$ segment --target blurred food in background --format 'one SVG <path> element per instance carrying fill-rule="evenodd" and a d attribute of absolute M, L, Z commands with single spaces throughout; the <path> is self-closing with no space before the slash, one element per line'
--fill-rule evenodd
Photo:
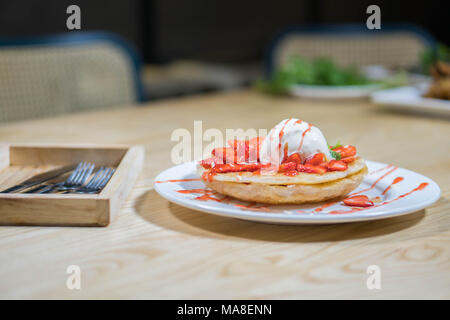
<path fill-rule="evenodd" d="M 262 89 L 276 93 L 284 93 L 294 84 L 329 86 L 362 85 L 371 83 L 372 82 L 355 68 L 347 68 L 339 67 L 329 58 L 323 57 L 319 57 L 311 61 L 309 61 L 297 56 L 290 59 L 287 65 L 275 71 L 271 79 L 266 82 L 259 82 L 258 85 Z"/>
<path fill-rule="evenodd" d="M 292 87 L 296 85 L 319 86 L 341 87 L 350 86 L 356 86 L 379 85 L 372 88 L 388 87 L 405 84 L 405 79 L 403 74 L 392 76 L 387 70 L 382 67 L 374 68 L 366 68 L 366 73 L 355 66 L 349 67 L 338 67 L 330 58 L 324 57 L 318 57 L 311 61 L 306 60 L 300 57 L 294 57 L 289 60 L 286 66 L 274 72 L 272 77 L 267 81 L 261 80 L 255 83 L 255 87 L 263 91 L 276 94 L 285 93 L 289 92 Z M 375 77 L 370 77 L 370 73 L 376 70 Z M 382 77 L 376 76 L 382 73 Z"/>
<path fill-rule="evenodd" d="M 441 44 L 435 47 L 428 48 L 421 54 L 421 66 L 418 73 L 409 74 L 410 80 L 408 86 L 404 86 L 392 89 L 377 91 L 371 94 L 371 99 L 374 104 L 409 112 L 413 112 L 420 115 L 431 114 L 447 117 L 450 117 L 450 63 L 449 65 L 450 52 L 449 48 Z"/>
<path fill-rule="evenodd" d="M 437 51 L 435 52 L 430 51 L 425 54 L 425 66 L 426 70 L 428 70 L 432 77 L 433 81 L 424 96 L 430 98 L 450 100 L 450 48 L 440 44 Z"/>
<path fill-rule="evenodd" d="M 447 63 L 439 61 L 433 66 L 431 71 L 434 81 L 431 85 L 428 91 L 425 95 L 425 97 L 433 98 L 450 100 L 450 63 Z"/>
<path fill-rule="evenodd" d="M 354 98 L 367 97 L 374 91 L 393 87 L 402 86 L 415 82 L 427 81 L 424 77 L 410 76 L 420 70 L 421 58 L 421 53 L 428 48 L 433 46 L 435 42 L 434 38 L 424 30 L 415 26 L 407 25 L 384 25 L 382 29 L 374 31 L 368 30 L 365 26 L 356 24 L 343 24 L 337 25 L 297 26 L 282 31 L 270 44 L 266 56 L 266 80 L 256 82 L 255 87 L 266 92 L 278 94 L 288 93 L 294 96 L 320 98 Z"/>

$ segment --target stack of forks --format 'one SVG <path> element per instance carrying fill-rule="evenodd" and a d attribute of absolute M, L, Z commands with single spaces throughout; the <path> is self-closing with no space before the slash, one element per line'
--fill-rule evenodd
<path fill-rule="evenodd" d="M 48 193 L 70 193 L 93 194 L 99 193 L 106 185 L 115 171 L 115 168 L 101 167 L 92 175 L 95 168 L 95 164 L 87 162 L 80 162 L 73 171 L 68 178 L 64 181 L 53 183 L 45 183 L 24 192 L 25 193 L 37 193 L 41 194 Z"/>

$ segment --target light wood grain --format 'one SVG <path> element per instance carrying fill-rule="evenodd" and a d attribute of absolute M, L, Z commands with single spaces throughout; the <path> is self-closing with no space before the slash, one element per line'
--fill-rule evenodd
<path fill-rule="evenodd" d="M 0 141 L 56 143 L 144 144 L 146 159 L 137 183 L 114 221 L 106 228 L 16 227 L 0 227 L 0 298 L 273 298 L 277 299 L 312 298 L 450 298 L 450 153 L 449 147 L 450 123 L 448 119 L 401 114 L 378 108 L 365 101 L 313 101 L 271 97 L 248 91 L 241 91 L 164 101 L 119 110 L 81 114 L 6 125 L 0 128 Z M 171 166 L 170 152 L 175 143 L 170 141 L 171 132 L 178 127 L 193 130 L 193 120 L 203 120 L 203 128 L 269 128 L 288 116 L 302 118 L 321 128 L 331 144 L 338 141 L 356 145 L 363 158 L 389 163 L 419 172 L 435 180 L 442 188 L 442 196 L 436 205 L 416 213 L 386 220 L 323 226 L 282 226 L 254 223 L 214 216 L 190 210 L 168 202 L 153 191 L 153 180 L 157 173 Z M 82 290 L 67 290 L 66 285 L 66 267 L 73 264 L 80 265 L 82 272 Z M 368 290 L 366 286 L 366 268 L 373 264 L 380 266 L 382 274 L 382 290 Z"/>
<path fill-rule="evenodd" d="M 131 190 L 143 165 L 144 150 L 142 146 L 124 147 L 110 147 L 99 145 L 81 145 L 31 144 L 7 144 L 2 150 L 9 158 L 2 161 L 7 165 L 0 170 L 0 186 L 1 190 L 14 186 L 35 175 L 55 169 L 60 167 L 85 161 L 93 162 L 98 167 L 104 166 L 113 167 L 115 171 L 105 188 L 98 194 L 52 194 L 0 193 L 0 225 L 72 226 L 106 226 L 110 223 L 112 216 L 118 212 L 121 205 Z M 58 182 L 68 178 L 68 174 L 59 177 Z"/>

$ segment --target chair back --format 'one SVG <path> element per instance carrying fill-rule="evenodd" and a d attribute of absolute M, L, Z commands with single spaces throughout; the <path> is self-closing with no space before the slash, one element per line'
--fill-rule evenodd
<path fill-rule="evenodd" d="M 266 71 L 269 75 L 273 70 L 282 67 L 292 56 L 298 56 L 308 59 L 313 59 L 317 57 L 329 57 L 337 64 L 341 66 L 354 66 L 383 65 L 389 67 L 411 68 L 420 65 L 420 58 L 425 48 L 436 45 L 433 37 L 423 30 L 413 26 L 384 26 L 379 30 L 370 30 L 364 27 L 351 25 L 333 26 L 295 27 L 284 30 L 272 41 L 266 53 Z"/>
<path fill-rule="evenodd" d="M 0 39 L 0 121 L 10 121 L 48 116 L 86 110 L 91 110 L 130 104 L 143 100 L 143 92 L 140 77 L 140 60 L 132 48 L 124 40 L 113 34 L 93 32 L 83 32 L 81 33 L 68 33 L 61 35 L 22 39 Z"/>

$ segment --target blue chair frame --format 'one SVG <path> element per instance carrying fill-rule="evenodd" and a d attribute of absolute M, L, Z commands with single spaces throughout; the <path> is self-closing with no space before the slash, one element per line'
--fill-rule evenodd
<path fill-rule="evenodd" d="M 353 35 L 358 36 L 394 33 L 400 31 L 406 31 L 414 34 L 423 39 L 426 44 L 432 48 L 436 47 L 437 43 L 436 39 L 429 33 L 425 30 L 417 26 L 409 24 L 396 24 L 382 25 L 381 29 L 368 30 L 365 25 L 357 24 L 347 24 L 343 25 L 319 25 L 297 26 L 290 27 L 279 32 L 270 42 L 266 48 L 264 58 L 265 62 L 265 73 L 268 78 L 273 73 L 274 69 L 274 54 L 275 50 L 279 44 L 286 37 L 293 34 L 312 34 L 333 35 L 337 36 L 342 35 Z"/>
<path fill-rule="evenodd" d="M 24 46 L 76 46 L 95 43 L 108 43 L 113 45 L 122 51 L 129 58 L 132 69 L 135 91 L 138 102 L 142 102 L 146 100 L 146 96 L 141 77 L 142 60 L 136 49 L 127 41 L 122 37 L 110 32 L 82 31 L 84 32 L 72 32 L 50 35 L 27 37 L 12 37 L 0 38 L 0 48 L 13 46 L 17 47 Z"/>

